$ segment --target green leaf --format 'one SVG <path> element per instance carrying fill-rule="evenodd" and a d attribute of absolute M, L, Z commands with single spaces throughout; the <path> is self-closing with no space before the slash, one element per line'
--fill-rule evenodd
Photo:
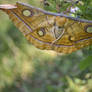
<path fill-rule="evenodd" d="M 88 56 L 86 59 L 80 62 L 79 66 L 81 70 L 85 70 L 86 68 L 90 67 L 90 66 L 92 63 L 92 56 Z"/>

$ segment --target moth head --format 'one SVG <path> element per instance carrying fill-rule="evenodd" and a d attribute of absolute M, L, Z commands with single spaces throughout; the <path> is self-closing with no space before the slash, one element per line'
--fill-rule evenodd
<path fill-rule="evenodd" d="M 56 19 L 56 25 L 58 26 L 62 26 L 66 23 L 67 19 L 65 17 L 61 17 L 57 16 Z"/>

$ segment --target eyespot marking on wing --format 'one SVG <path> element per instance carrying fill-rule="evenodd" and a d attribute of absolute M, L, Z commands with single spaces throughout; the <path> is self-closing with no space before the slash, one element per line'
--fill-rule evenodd
<path fill-rule="evenodd" d="M 46 33 L 44 28 L 39 28 L 41 29 L 37 31 L 37 34 L 41 37 L 45 35 Z"/>
<path fill-rule="evenodd" d="M 85 31 L 88 33 L 92 33 L 92 25 L 88 25 L 85 27 Z"/>
<path fill-rule="evenodd" d="M 26 9 L 24 10 L 22 11 L 24 12 L 22 12 L 24 16 L 29 17 L 33 16 L 33 11 Z"/>
<path fill-rule="evenodd" d="M 73 42 L 75 39 L 75 37 L 71 36 L 69 36 L 69 40 Z"/>

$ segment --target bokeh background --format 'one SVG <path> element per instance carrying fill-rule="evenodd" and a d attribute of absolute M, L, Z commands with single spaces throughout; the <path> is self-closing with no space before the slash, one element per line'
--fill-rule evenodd
<path fill-rule="evenodd" d="M 57 53 L 53 51 L 40 50 L 36 48 L 30 43 L 24 37 L 20 31 L 16 28 L 8 17 L 4 12 L 0 11 L 0 92 L 92 92 L 92 47 L 90 46 L 77 51 L 70 54 L 65 55 L 61 53 L 62 54 Z M 49 10 L 49 9 L 56 12 L 55 7 L 56 3 L 53 3 L 54 0 L 48 0 L 48 4 L 50 2 L 52 2 L 52 7 L 49 8 L 47 5 L 46 7 L 42 4 L 43 0 L 0 0 L 0 4 L 5 4 L 3 3 L 9 4 L 7 3 L 14 4 L 18 1 L 24 2 L 44 9 Z M 92 2 L 91 0 L 82 0 L 81 4 L 86 3 L 87 5 L 90 1 L 91 5 L 89 8 L 91 7 L 91 11 L 92 11 Z M 92 15 L 89 14 L 89 13 L 91 13 L 92 14 L 92 12 L 89 12 L 87 13 L 84 11 L 82 12 L 87 14 L 88 14 L 88 15 L 88 20 L 90 16 L 90 20 L 92 19 Z M 61 9 L 63 12 L 63 9 L 66 9 L 67 6 L 71 4 L 70 2 L 68 5 L 62 5 L 66 8 Z M 86 9 L 85 6 L 83 6 L 81 5 L 82 10 Z M 63 2 L 65 0 L 58 0 L 56 1 L 61 1 Z M 72 0 L 68 0 L 70 1 Z"/>

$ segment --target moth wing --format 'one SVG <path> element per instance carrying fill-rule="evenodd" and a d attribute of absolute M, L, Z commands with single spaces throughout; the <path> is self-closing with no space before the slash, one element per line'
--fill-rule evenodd
<path fill-rule="evenodd" d="M 70 53 L 84 47 L 92 44 L 92 33 L 88 33 L 87 30 L 90 26 L 90 28 L 92 27 L 92 23 L 86 23 L 87 21 L 86 22 L 77 20 L 76 18 L 72 18 L 67 16 L 63 17 L 58 17 L 59 15 L 57 14 L 49 13 L 45 11 L 26 4 L 20 3 L 19 2 L 14 6 L 10 6 L 9 8 L 6 4 L 6 6 L 0 6 L 0 10 L 1 9 L 8 13 L 8 14 L 10 18 L 19 29 L 29 41 L 37 47 L 41 49 L 45 49 L 54 50 L 58 52 L 66 53 Z M 53 31 L 55 27 L 55 22 L 57 25 L 56 27 L 62 27 L 63 25 L 64 31 L 65 31 L 63 35 L 60 34 L 64 32 L 59 32 L 55 31 L 54 34 L 59 35 L 61 35 L 60 40 L 58 36 L 57 39 L 53 36 Z M 53 44 L 51 43 L 56 42 Z"/>

